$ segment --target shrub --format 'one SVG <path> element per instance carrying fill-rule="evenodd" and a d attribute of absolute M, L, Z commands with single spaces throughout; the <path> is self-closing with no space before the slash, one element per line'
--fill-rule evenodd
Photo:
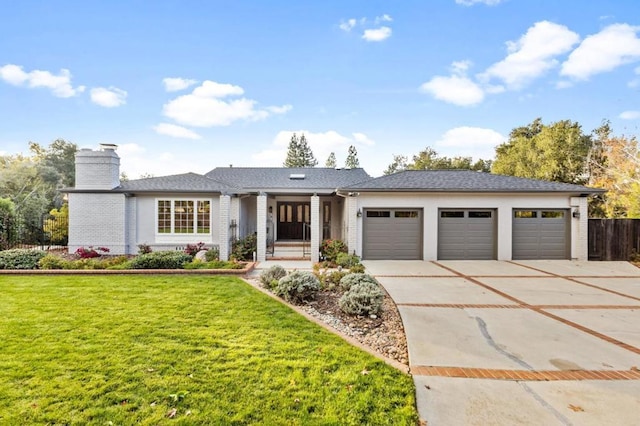
<path fill-rule="evenodd" d="M 183 269 L 185 264 L 192 260 L 191 256 L 183 252 L 175 251 L 159 251 L 140 255 L 131 261 L 131 269 Z"/>
<path fill-rule="evenodd" d="M 349 290 L 339 299 L 339 305 L 342 311 L 351 315 L 365 315 L 378 314 L 381 312 L 384 294 L 379 285 L 367 281 L 363 281 L 358 283 L 353 284 Z"/>
<path fill-rule="evenodd" d="M 219 249 L 216 247 L 207 250 L 204 257 L 207 262 L 210 262 L 215 260 L 219 260 Z"/>
<path fill-rule="evenodd" d="M 151 246 L 145 243 L 144 243 L 137 245 L 138 249 L 138 254 L 147 254 L 152 252 L 152 250 Z"/>
<path fill-rule="evenodd" d="M 120 269 L 127 269 L 129 259 L 125 256 L 119 256 L 103 258 L 89 258 L 73 260 L 68 260 L 56 255 L 48 254 L 41 259 L 38 263 L 40 269 L 50 270 L 54 269 L 75 270 Z"/>
<path fill-rule="evenodd" d="M 184 265 L 184 269 L 241 269 L 245 266 L 243 263 L 228 261 L 215 260 L 207 262 L 196 259 L 191 262 Z"/>
<path fill-rule="evenodd" d="M 186 248 L 185 248 L 184 252 L 189 255 L 193 258 L 200 251 L 205 249 L 205 243 L 203 242 L 199 242 L 196 244 L 187 244 Z"/>
<path fill-rule="evenodd" d="M 329 271 L 319 274 L 318 277 L 322 284 L 323 288 L 329 289 L 333 289 L 338 286 L 342 278 L 349 273 L 345 271 L 339 271 L 335 270 L 333 271 Z"/>
<path fill-rule="evenodd" d="M 312 273 L 307 271 L 295 271 L 279 280 L 274 292 L 279 296 L 293 303 L 299 303 L 314 298 L 316 294 L 320 289 L 320 283 L 316 276 Z"/>
<path fill-rule="evenodd" d="M 263 287 L 271 289 L 275 288 L 275 287 L 280 279 L 286 276 L 286 270 L 282 266 L 278 265 L 273 265 L 268 269 L 263 271 L 260 275 L 260 280 Z"/>
<path fill-rule="evenodd" d="M 65 267 L 69 263 L 70 262 L 57 255 L 47 254 L 38 261 L 38 265 L 40 269 L 52 270 L 59 269 L 70 269 Z"/>
<path fill-rule="evenodd" d="M 356 264 L 358 265 L 351 266 L 349 269 L 349 272 L 354 273 L 363 273 L 365 272 L 365 268 L 364 265 L 360 264 Z"/>
<path fill-rule="evenodd" d="M 338 253 L 335 261 L 337 265 L 346 268 L 352 268 L 352 267 L 360 264 L 360 259 L 357 255 L 341 252 Z"/>
<path fill-rule="evenodd" d="M 347 253 L 347 247 L 345 243 L 340 240 L 326 239 L 328 240 L 323 240 L 320 247 L 320 251 L 324 259 L 330 262 L 335 262 L 339 253 Z"/>
<path fill-rule="evenodd" d="M 39 260 L 43 258 L 46 254 L 45 251 L 28 249 L 11 249 L 11 250 L 0 251 L 0 269 L 10 269 L 14 270 L 17 269 L 24 270 L 37 269 Z"/>
<path fill-rule="evenodd" d="M 107 247 L 98 247 L 94 248 L 92 245 L 87 248 L 83 247 L 79 247 L 74 253 L 83 259 L 93 258 L 101 256 L 100 251 L 104 254 L 110 251 Z"/>
<path fill-rule="evenodd" d="M 349 273 L 343 277 L 340 281 L 340 288 L 344 291 L 348 291 L 353 285 L 358 284 L 365 282 L 378 286 L 378 282 L 372 276 L 362 273 Z"/>
<path fill-rule="evenodd" d="M 253 253 L 257 251 L 257 236 L 255 233 L 245 237 L 245 238 L 234 241 L 232 245 L 232 250 L 231 257 L 237 260 L 252 261 L 253 259 Z"/>

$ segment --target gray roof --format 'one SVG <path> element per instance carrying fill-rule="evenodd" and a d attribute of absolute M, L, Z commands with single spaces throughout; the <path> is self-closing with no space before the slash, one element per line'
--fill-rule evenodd
<path fill-rule="evenodd" d="M 205 192 L 209 193 L 213 192 L 221 193 L 228 192 L 237 193 L 239 189 L 230 185 L 211 179 L 199 174 L 193 173 L 182 174 L 158 177 L 154 177 L 127 181 L 122 181 L 120 186 L 113 191 L 122 192 Z"/>
<path fill-rule="evenodd" d="M 289 192 L 297 190 L 322 190 L 333 192 L 338 188 L 359 183 L 372 178 L 361 168 L 347 169 L 321 168 L 294 168 L 272 167 L 268 168 L 220 167 L 214 169 L 206 174 L 207 178 L 215 179 L 242 188 L 247 191 L 276 191 L 280 190 Z M 291 177 L 298 175 L 297 179 Z"/>
<path fill-rule="evenodd" d="M 585 187 L 585 186 L 509 176 L 465 170 L 410 170 L 376 178 L 357 184 L 341 188 L 342 191 L 382 192 L 391 191 L 418 192 L 556 192 L 586 194 L 604 192 L 604 190 Z"/>

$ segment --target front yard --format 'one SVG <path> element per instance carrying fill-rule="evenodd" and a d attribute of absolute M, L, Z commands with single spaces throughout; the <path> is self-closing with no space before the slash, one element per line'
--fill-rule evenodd
<path fill-rule="evenodd" d="M 417 419 L 412 378 L 353 347 L 238 279 L 229 277 L 153 275 L 123 275 L 119 276 L 0 276 L 0 313 L 0 423 L 5 424 L 330 424 L 415 424 Z"/>

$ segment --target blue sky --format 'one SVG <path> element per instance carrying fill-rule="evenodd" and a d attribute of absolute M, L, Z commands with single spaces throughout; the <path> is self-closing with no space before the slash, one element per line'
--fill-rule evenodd
<path fill-rule="evenodd" d="M 26 153 L 28 140 L 46 145 L 58 137 L 94 149 L 101 143 L 117 143 L 123 170 L 133 179 L 143 174 L 164 175 L 190 171 L 204 173 L 217 166 L 281 166 L 292 131 L 305 133 L 321 166 L 332 150 L 342 166 L 350 144 L 356 145 L 361 165 L 372 175 L 380 175 L 396 154 L 412 155 L 430 145 L 443 155 L 489 158 L 514 127 L 525 125 L 540 116 L 545 123 L 565 119 L 579 122 L 588 133 L 608 118 L 617 134 L 640 135 L 640 3 L 636 0 L 575 0 L 287 1 L 25 1 L 0 3 L 0 154 Z"/>

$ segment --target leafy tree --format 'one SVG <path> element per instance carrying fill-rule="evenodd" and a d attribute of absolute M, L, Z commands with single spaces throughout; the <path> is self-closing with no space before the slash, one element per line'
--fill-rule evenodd
<path fill-rule="evenodd" d="M 16 214 L 14 203 L 8 198 L 0 198 L 0 251 L 3 250 L 9 249 L 15 238 L 16 232 L 16 228 L 14 224 Z"/>
<path fill-rule="evenodd" d="M 589 174 L 589 185 L 607 190 L 607 193 L 596 196 L 590 204 L 590 216 L 595 217 L 622 218 L 620 217 L 640 218 L 640 152 L 636 137 L 614 136 L 608 122 L 604 122 L 602 126 L 594 131 L 593 145 L 587 158 Z"/>
<path fill-rule="evenodd" d="M 509 140 L 496 148 L 496 158 L 492 166 L 492 172 L 500 174 L 578 184 L 584 184 L 587 180 L 585 160 L 592 144 L 592 137 L 583 133 L 580 125 L 569 120 L 563 120 L 547 125 L 543 124 L 539 117 L 527 126 L 512 129 Z"/>
<path fill-rule="evenodd" d="M 405 170 L 465 170 L 469 170 L 489 172 L 491 168 L 492 161 L 480 159 L 474 163 L 471 157 L 453 157 L 439 156 L 437 152 L 431 147 L 427 147 L 414 156 L 411 162 L 408 162 L 408 157 L 401 155 L 395 155 L 392 163 L 385 170 L 384 174 L 390 174 Z"/>
<path fill-rule="evenodd" d="M 350 145 L 348 149 L 348 153 L 347 157 L 345 161 L 345 168 L 353 169 L 354 168 L 359 168 L 360 166 L 359 161 L 357 155 L 357 151 L 354 145 Z"/>
<path fill-rule="evenodd" d="M 317 162 L 309 145 L 303 133 L 299 138 L 294 132 L 291 138 L 288 148 L 287 156 L 284 163 L 284 167 L 316 167 Z"/>
<path fill-rule="evenodd" d="M 19 155 L 9 156 L 0 157 L 0 192 L 7 197 L 14 203 L 16 211 L 20 216 L 23 223 L 36 226 L 40 221 L 41 214 L 48 211 L 53 204 L 52 195 L 55 191 L 51 187 L 50 183 L 44 181 L 42 174 L 38 168 L 38 164 L 32 158 Z"/>
<path fill-rule="evenodd" d="M 330 168 L 334 168 L 337 166 L 336 157 L 334 152 L 331 152 L 328 157 L 325 163 L 325 167 Z"/>
<path fill-rule="evenodd" d="M 68 240 L 68 230 L 69 216 L 68 203 L 65 202 L 59 209 L 52 209 L 50 212 L 51 218 L 44 221 L 43 226 L 44 231 L 47 233 L 49 240 L 51 244 L 60 244 L 65 245 Z"/>

